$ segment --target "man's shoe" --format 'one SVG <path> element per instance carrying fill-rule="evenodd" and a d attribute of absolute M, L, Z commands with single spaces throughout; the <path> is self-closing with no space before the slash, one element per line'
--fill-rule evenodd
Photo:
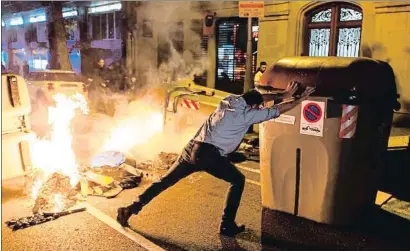
<path fill-rule="evenodd" d="M 122 208 L 118 208 L 117 223 L 118 221 L 121 225 L 121 226 L 125 227 L 129 226 L 128 223 L 128 219 L 131 217 L 132 213 L 129 208 L 121 207 Z"/>
<path fill-rule="evenodd" d="M 227 236 L 232 237 L 244 231 L 245 231 L 245 225 L 241 225 L 239 226 L 234 222 L 230 223 L 221 223 L 220 228 L 220 234 L 223 235 Z"/>

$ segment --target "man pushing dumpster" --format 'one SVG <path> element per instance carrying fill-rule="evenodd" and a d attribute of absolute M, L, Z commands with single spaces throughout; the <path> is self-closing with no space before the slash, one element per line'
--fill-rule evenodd
<path fill-rule="evenodd" d="M 172 186 L 182 179 L 195 172 L 204 171 L 231 184 L 226 197 L 219 233 L 228 236 L 233 236 L 244 231 L 246 226 L 236 224 L 235 220 L 245 183 L 245 176 L 228 160 L 227 155 L 235 150 L 252 124 L 258 123 L 279 117 L 279 115 L 292 109 L 302 102 L 313 92 L 314 88 L 309 87 L 297 98 L 292 98 L 298 88 L 298 83 L 293 82 L 288 84 L 286 90 L 282 93 L 262 95 L 257 90 L 252 90 L 242 95 L 231 95 L 222 100 L 216 109 L 203 124 L 193 138 L 185 147 L 177 160 L 166 174 L 158 181 L 149 186 L 130 206 L 118 208 L 117 221 L 123 226 L 127 226 L 129 218 L 134 214 L 138 214 L 142 208 L 163 191 Z M 291 98 L 289 102 L 277 104 L 267 107 L 260 106 L 265 102 L 274 101 Z"/>

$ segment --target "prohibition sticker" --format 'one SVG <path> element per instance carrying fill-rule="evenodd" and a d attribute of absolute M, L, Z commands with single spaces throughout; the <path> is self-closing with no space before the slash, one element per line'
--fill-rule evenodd
<path fill-rule="evenodd" d="M 309 102 L 311 103 L 307 103 L 303 108 L 303 115 L 305 120 L 310 123 L 315 123 L 319 121 L 322 117 L 322 108 L 318 104 L 314 102 Z"/>
<path fill-rule="evenodd" d="M 301 107 L 301 114 L 300 133 L 302 134 L 323 137 L 324 117 L 323 112 L 325 109 L 325 103 L 316 101 L 303 101 Z"/>

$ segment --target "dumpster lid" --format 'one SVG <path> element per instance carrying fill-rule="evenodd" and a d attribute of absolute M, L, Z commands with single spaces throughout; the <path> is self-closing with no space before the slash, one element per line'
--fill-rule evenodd
<path fill-rule="evenodd" d="M 275 63 L 265 72 L 261 78 L 259 87 L 274 90 L 284 90 L 290 81 L 297 81 L 301 84 L 302 89 L 308 86 L 317 87 L 314 96 L 334 97 L 349 96 L 359 96 L 362 98 L 367 98 L 376 99 L 389 94 L 392 99 L 397 97 L 394 73 L 391 67 L 386 62 L 378 61 L 368 58 L 327 57 L 287 57 L 279 60 Z"/>

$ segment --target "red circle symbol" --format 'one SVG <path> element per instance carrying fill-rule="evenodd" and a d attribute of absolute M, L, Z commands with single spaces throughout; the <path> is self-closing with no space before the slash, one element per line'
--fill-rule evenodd
<path fill-rule="evenodd" d="M 305 105 L 303 109 L 303 115 L 306 121 L 311 123 L 315 123 L 319 121 L 322 117 L 322 112 L 323 114 L 322 108 L 316 103 L 309 103 Z"/>

